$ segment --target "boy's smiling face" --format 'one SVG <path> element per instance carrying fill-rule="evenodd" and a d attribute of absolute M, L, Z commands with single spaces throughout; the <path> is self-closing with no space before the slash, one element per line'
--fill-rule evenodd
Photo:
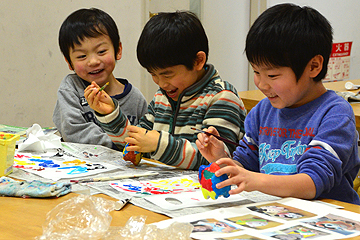
<path fill-rule="evenodd" d="M 162 69 L 157 69 L 150 72 L 152 76 L 154 82 L 162 89 L 166 92 L 167 96 L 176 101 L 177 101 L 181 93 L 187 88 L 194 84 L 198 80 L 197 77 L 198 77 L 197 73 L 194 69 L 189 71 L 184 65 L 177 65 L 175 66 L 169 67 Z"/>
<path fill-rule="evenodd" d="M 80 45 L 74 45 L 74 47 L 69 50 L 71 62 L 69 65 L 70 70 L 74 70 L 77 75 L 81 78 L 88 82 L 94 81 L 100 86 L 114 79 L 113 72 L 115 67 L 116 61 L 121 59 L 121 42 L 119 45 L 119 50 L 116 59 L 113 45 L 108 35 L 103 35 L 93 38 L 86 38 L 82 41 L 80 41 Z"/>
<path fill-rule="evenodd" d="M 265 96 L 269 99 L 272 106 L 279 109 L 286 108 L 293 108 L 301 106 L 317 98 L 327 91 L 326 90 L 321 81 L 316 82 L 312 79 L 321 71 L 322 61 L 322 56 L 319 63 L 319 58 L 314 57 L 308 64 L 299 80 L 297 82 L 295 74 L 290 67 L 273 67 L 264 65 L 258 66 L 253 64 L 252 66 L 254 71 L 254 83 Z"/>
<path fill-rule="evenodd" d="M 165 91 L 168 97 L 175 101 L 178 101 L 180 95 L 184 90 L 192 85 L 203 77 L 205 73 L 204 67 L 206 57 L 204 52 L 199 52 L 193 68 L 192 70 L 187 69 L 185 65 L 177 65 L 165 68 L 154 69 L 148 72 L 152 75 L 153 80 L 159 87 Z"/>

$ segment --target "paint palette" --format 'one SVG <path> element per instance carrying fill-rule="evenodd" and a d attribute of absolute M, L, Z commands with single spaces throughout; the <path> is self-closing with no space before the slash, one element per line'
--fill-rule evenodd
<path fill-rule="evenodd" d="M 185 192 L 194 192 L 200 189 L 200 183 L 190 178 L 184 177 L 180 178 L 178 177 L 176 178 L 172 178 L 155 180 L 151 181 L 144 181 L 122 182 L 111 182 L 110 186 L 119 191 L 127 193 L 136 196 L 162 195 L 167 194 L 179 194 Z"/>
<path fill-rule="evenodd" d="M 65 179 L 69 178 L 82 177 L 101 173 L 113 170 L 119 167 L 110 164 L 104 163 L 94 163 L 87 160 L 82 160 L 74 158 L 70 158 L 65 160 L 57 160 L 46 157 L 39 156 L 28 154 L 16 153 L 14 157 L 14 163 L 13 167 L 26 171 L 51 180 L 56 181 L 60 179 Z"/>

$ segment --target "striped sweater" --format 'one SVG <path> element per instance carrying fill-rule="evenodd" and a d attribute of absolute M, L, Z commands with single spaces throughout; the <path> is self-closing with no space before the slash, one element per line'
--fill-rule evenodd
<path fill-rule="evenodd" d="M 221 79 L 218 73 L 212 65 L 208 64 L 206 67 L 206 73 L 203 78 L 182 92 L 178 100 L 175 104 L 166 94 L 162 89 L 158 90 L 148 107 L 147 113 L 140 120 L 138 126 L 142 127 L 149 130 L 157 130 L 160 134 L 158 145 L 156 151 L 148 154 L 147 156 L 169 165 L 175 166 L 179 168 L 197 170 L 200 165 L 209 164 L 198 150 L 195 143 L 197 136 L 190 127 L 201 129 L 213 126 L 217 129 L 220 135 L 233 141 L 237 142 L 242 138 L 244 131 L 244 123 L 246 112 L 243 103 L 239 98 L 236 89 L 229 83 Z M 116 105 L 116 109 L 111 113 L 105 116 L 96 115 L 99 121 L 101 126 L 108 134 L 114 143 L 122 146 L 125 144 L 124 140 L 127 135 L 125 129 L 130 123 L 121 111 Z M 226 150 L 230 156 L 235 149 L 235 145 L 227 144 Z"/>

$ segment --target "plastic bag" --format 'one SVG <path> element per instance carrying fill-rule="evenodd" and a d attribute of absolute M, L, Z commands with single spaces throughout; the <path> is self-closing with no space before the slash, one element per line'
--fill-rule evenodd
<path fill-rule="evenodd" d="M 186 240 L 191 239 L 190 235 L 193 229 L 193 225 L 189 223 L 185 223 L 175 222 L 166 228 L 161 229 L 154 225 L 145 225 L 146 216 L 134 216 L 129 219 L 124 227 L 110 227 L 109 230 L 103 239 L 106 240 L 117 240 L 121 239 L 134 240 L 154 240 L 152 239 L 161 240 L 169 240 L 167 239 L 176 240 Z"/>
<path fill-rule="evenodd" d="M 89 239 L 101 239 L 109 229 L 112 218 L 108 213 L 115 209 L 116 202 L 99 197 L 84 195 L 80 195 L 59 204 L 47 214 L 47 218 L 43 226 L 43 235 L 35 239 L 41 240 L 57 240 L 64 239 L 68 240 Z"/>
<path fill-rule="evenodd" d="M 190 223 L 173 223 L 167 228 L 161 229 L 154 225 L 145 225 L 146 216 L 134 216 L 129 219 L 124 227 L 110 227 L 112 218 L 108 213 L 116 208 L 117 204 L 116 201 L 107 200 L 103 198 L 85 195 L 80 195 L 63 202 L 58 205 L 48 213 L 45 223 L 43 225 L 43 234 L 35 239 L 40 240 L 86 240 L 98 239 L 101 240 L 125 239 L 134 240 L 159 240 L 163 239 L 182 240 L 189 240 L 193 227 Z"/>

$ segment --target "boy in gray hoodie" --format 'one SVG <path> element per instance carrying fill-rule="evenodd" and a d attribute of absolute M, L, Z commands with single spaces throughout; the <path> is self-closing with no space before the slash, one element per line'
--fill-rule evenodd
<path fill-rule="evenodd" d="M 90 108 L 84 96 L 84 90 L 94 81 L 100 86 L 106 86 L 103 90 L 116 101 L 131 123 L 136 125 L 138 121 L 147 111 L 147 103 L 140 90 L 133 86 L 125 79 L 114 77 L 113 72 L 117 60 L 120 60 L 122 56 L 122 46 L 117 27 L 113 19 L 106 13 L 98 9 L 93 8 L 89 9 L 81 9 L 74 12 L 67 17 L 60 28 L 59 35 L 59 44 L 62 52 L 69 67 L 74 73 L 66 76 L 61 83 L 57 94 L 58 98 L 53 115 L 53 121 L 60 133 L 64 141 L 100 145 L 119 150 L 109 137 L 98 124 L 94 114 L 94 110 Z"/>

